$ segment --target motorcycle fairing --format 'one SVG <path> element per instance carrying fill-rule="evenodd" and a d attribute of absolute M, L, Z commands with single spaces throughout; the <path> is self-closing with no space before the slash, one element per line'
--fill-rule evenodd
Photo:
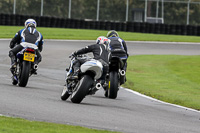
<path fill-rule="evenodd" d="M 101 62 L 97 60 L 91 59 L 92 60 L 88 61 L 81 65 L 80 69 L 82 73 L 85 73 L 87 71 L 91 71 L 95 73 L 95 77 L 93 78 L 97 79 L 101 77 L 103 71 L 103 67 Z"/>

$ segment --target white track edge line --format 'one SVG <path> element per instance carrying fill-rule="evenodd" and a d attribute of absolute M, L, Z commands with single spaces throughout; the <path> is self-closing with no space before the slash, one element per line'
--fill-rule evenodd
<path fill-rule="evenodd" d="M 200 111 L 190 108 L 179 105 L 169 103 L 156 99 L 149 96 L 147 96 L 138 92 L 132 90 L 127 88 L 124 88 L 125 90 L 135 94 L 142 97 L 155 101 L 161 103 L 173 106 L 187 110 L 195 112 L 200 113 Z"/>

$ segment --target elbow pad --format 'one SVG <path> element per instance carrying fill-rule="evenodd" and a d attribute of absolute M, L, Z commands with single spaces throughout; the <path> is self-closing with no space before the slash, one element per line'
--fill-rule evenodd
<path fill-rule="evenodd" d="M 15 47 L 15 44 L 12 40 L 10 43 L 10 47 L 11 49 Z"/>

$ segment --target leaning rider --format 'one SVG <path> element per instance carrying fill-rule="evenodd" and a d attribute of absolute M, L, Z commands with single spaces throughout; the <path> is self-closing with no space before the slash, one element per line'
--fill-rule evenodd
<path fill-rule="evenodd" d="M 108 55 L 109 54 L 108 49 L 108 40 L 107 38 L 103 36 L 99 36 L 96 41 L 96 44 L 94 44 L 87 46 L 86 47 L 74 52 L 72 55 L 73 56 L 75 56 L 88 53 L 91 52 L 92 52 L 94 57 L 93 58 L 100 61 L 102 63 L 103 67 L 103 73 L 100 79 L 99 79 L 101 84 L 103 85 L 105 82 L 106 75 L 108 71 L 109 67 L 107 66 L 109 66 Z M 80 65 L 84 62 L 76 62 L 73 67 L 74 69 L 75 74 L 72 76 L 77 76 L 78 71 L 80 71 L 79 69 Z"/>

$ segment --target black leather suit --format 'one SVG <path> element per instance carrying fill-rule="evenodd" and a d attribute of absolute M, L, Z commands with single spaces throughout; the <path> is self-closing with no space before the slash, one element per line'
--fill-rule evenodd
<path fill-rule="evenodd" d="M 106 75 L 108 70 L 109 63 L 108 56 L 109 53 L 107 49 L 107 45 L 101 44 L 91 44 L 93 45 L 86 46 L 86 47 L 79 50 L 73 53 L 76 55 L 85 54 L 91 52 L 92 52 L 94 57 L 93 58 L 100 61 L 102 63 L 103 67 L 103 73 L 100 79 L 100 80 L 104 80 L 102 82 L 106 81 L 105 80 Z M 79 68 L 82 63 L 84 63 L 84 61 L 80 61 L 78 62 L 74 65 L 74 69 L 75 69 Z"/>

